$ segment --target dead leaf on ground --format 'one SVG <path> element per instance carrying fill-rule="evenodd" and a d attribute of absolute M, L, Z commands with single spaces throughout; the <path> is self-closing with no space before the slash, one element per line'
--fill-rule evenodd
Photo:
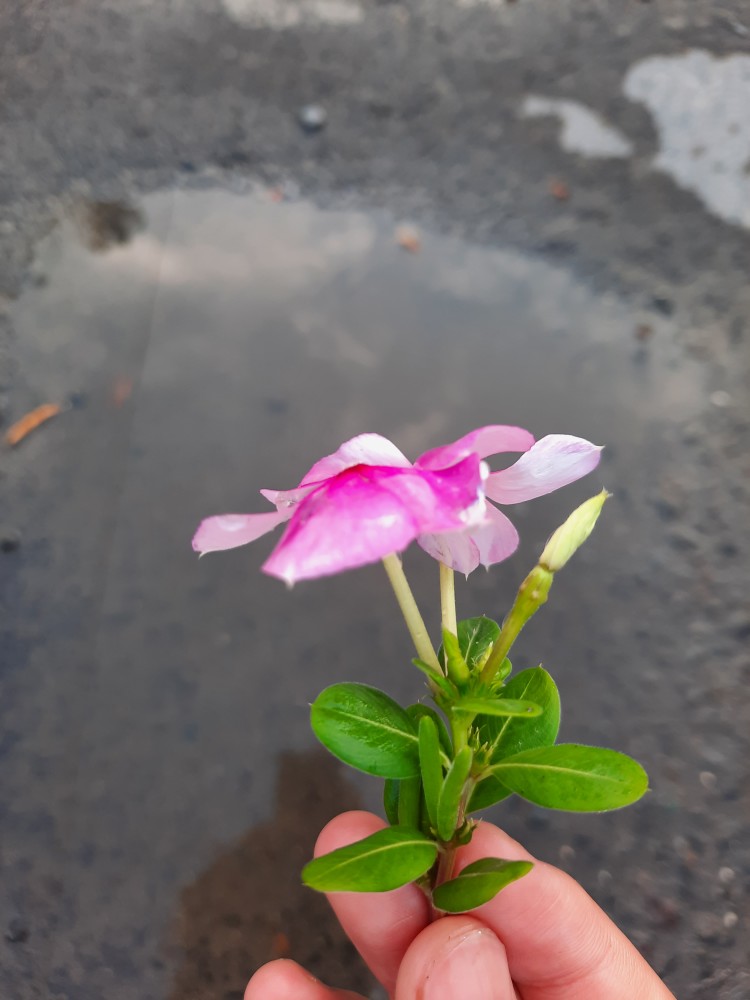
<path fill-rule="evenodd" d="M 285 933 L 280 931 L 274 934 L 271 946 L 271 955 L 272 959 L 287 958 L 291 951 L 291 946 L 288 938 Z"/>
<path fill-rule="evenodd" d="M 132 395 L 134 384 L 132 378 L 125 376 L 117 376 L 112 385 L 111 396 L 112 402 L 116 408 L 120 408 L 125 404 Z"/>
<path fill-rule="evenodd" d="M 653 334 L 653 328 L 650 324 L 644 323 L 639 323 L 635 329 L 635 337 L 640 342 L 644 342 L 651 338 Z"/>
<path fill-rule="evenodd" d="M 553 178 L 549 183 L 549 191 L 552 197 L 560 201 L 568 200 L 571 192 L 569 186 L 562 180 L 558 178 Z"/>
<path fill-rule="evenodd" d="M 57 404 L 43 404 L 23 416 L 8 429 L 5 435 L 5 441 L 10 447 L 14 447 L 21 443 L 29 434 L 61 412 L 61 407 Z"/>
<path fill-rule="evenodd" d="M 418 253 L 421 248 L 421 240 L 419 232 L 415 227 L 408 225 L 402 225 L 397 227 L 395 234 L 395 240 L 398 246 L 411 253 Z"/>

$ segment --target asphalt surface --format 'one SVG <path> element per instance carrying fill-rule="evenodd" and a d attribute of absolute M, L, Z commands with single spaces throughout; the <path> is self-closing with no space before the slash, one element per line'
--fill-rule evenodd
<path fill-rule="evenodd" d="M 500 614 L 545 536 L 578 500 L 604 485 L 616 493 L 599 528 L 524 639 L 516 667 L 544 661 L 562 688 L 565 739 L 615 746 L 644 761 L 653 789 L 638 807 L 606 817 L 567 817 L 512 804 L 492 815 L 538 854 L 572 871 L 633 939 L 680 998 L 747 999 L 750 830 L 747 559 L 750 200 L 750 21 L 742 3 L 517 3 L 185 2 L 24 4 L 0 11 L 0 410 L 5 425 L 42 402 L 63 402 L 67 410 L 0 458 L 0 997 L 237 998 L 254 967 L 287 953 L 329 980 L 378 995 L 322 904 L 295 877 L 322 823 L 339 808 L 378 801 L 374 784 L 349 780 L 314 750 L 305 707 L 323 685 L 344 677 L 379 684 L 404 700 L 419 693 L 406 641 L 377 567 L 287 592 L 257 572 L 267 545 L 197 562 L 188 545 L 195 523 L 208 512 L 260 509 L 257 488 L 289 486 L 317 457 L 363 429 L 384 432 L 411 455 L 489 421 L 581 434 L 608 446 L 601 469 L 586 482 L 512 513 L 524 539 L 519 555 L 489 575 L 475 574 L 460 595 L 462 611 Z M 433 568 L 415 552 L 406 563 L 426 604 L 434 597 Z M 310 103 L 325 110 L 324 128 L 306 132 L 298 115 Z M 418 253 L 396 245 L 404 222 L 416 228 Z"/>

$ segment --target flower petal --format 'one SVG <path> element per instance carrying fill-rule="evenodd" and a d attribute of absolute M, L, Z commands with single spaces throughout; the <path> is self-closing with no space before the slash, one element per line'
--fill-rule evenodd
<path fill-rule="evenodd" d="M 338 450 L 315 463 L 301 481 L 300 486 L 321 482 L 347 469 L 360 464 L 375 466 L 394 466 L 400 468 L 411 468 L 411 463 L 392 442 L 380 435 L 373 433 L 364 433 L 353 438 L 341 445 Z M 454 464 L 458 459 L 444 464 L 448 465 Z"/>
<path fill-rule="evenodd" d="M 455 531 L 464 525 L 467 513 L 476 507 L 481 485 L 478 457 L 471 457 L 449 469 L 437 472 L 358 465 L 321 484 L 298 505 L 280 542 L 263 567 L 264 571 L 289 582 L 327 575 L 376 561 L 389 553 L 401 551 L 422 532 Z"/>
<path fill-rule="evenodd" d="M 420 535 L 417 540 L 419 545 L 431 556 L 448 567 L 467 576 L 478 567 L 480 560 L 479 550 L 468 531 L 439 534 L 428 534 Z"/>
<path fill-rule="evenodd" d="M 259 492 L 271 503 L 275 505 L 279 511 L 288 510 L 287 517 L 290 517 L 293 512 L 290 508 L 297 506 L 309 493 L 319 485 L 318 483 L 311 483 L 306 486 L 301 486 L 287 491 L 261 489 Z"/>
<path fill-rule="evenodd" d="M 288 519 L 291 513 L 277 512 L 244 515 L 240 514 L 228 514 L 209 517 L 203 520 L 196 531 L 192 543 L 193 549 L 201 554 L 210 552 L 230 549 L 247 544 L 257 539 Z"/>
<path fill-rule="evenodd" d="M 514 553 L 518 546 L 520 540 L 517 530 L 505 514 L 488 502 L 486 508 L 486 520 L 484 524 L 470 530 L 469 535 L 479 551 L 479 560 L 485 568 L 504 560 Z"/>
<path fill-rule="evenodd" d="M 409 509 L 418 526 L 417 533 L 436 533 L 461 530 L 470 525 L 481 523 L 484 519 L 484 495 L 480 459 L 475 455 L 470 455 L 451 467 L 433 471 L 429 470 L 384 468 L 373 470 L 381 487 L 394 492 Z"/>
<path fill-rule="evenodd" d="M 415 463 L 418 468 L 434 469 L 445 468 L 459 461 L 470 454 L 476 454 L 480 458 L 485 458 L 491 455 L 507 452 L 527 452 L 534 443 L 534 437 L 529 431 L 511 425 L 488 425 L 473 431 L 449 445 L 437 447 L 420 456 Z"/>
<path fill-rule="evenodd" d="M 488 497 L 498 503 L 511 504 L 522 502 L 547 494 L 584 476 L 598 465 L 602 448 L 584 439 L 567 435 L 551 434 L 541 439 L 513 465 L 506 469 L 490 475 L 485 484 L 485 490 Z"/>
<path fill-rule="evenodd" d="M 436 559 L 451 568 L 468 576 L 480 563 L 487 568 L 509 557 L 519 545 L 519 536 L 514 526 L 505 515 L 490 503 L 485 503 L 483 523 L 460 532 L 426 535 L 421 535 L 417 540 L 422 548 Z"/>

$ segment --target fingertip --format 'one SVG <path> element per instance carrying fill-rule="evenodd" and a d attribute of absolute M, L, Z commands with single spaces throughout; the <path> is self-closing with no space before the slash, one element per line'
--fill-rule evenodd
<path fill-rule="evenodd" d="M 320 982 L 295 962 L 288 959 L 278 959 L 263 966 L 254 974 L 245 990 L 244 1000 L 312 1000 L 319 995 Z"/>
<path fill-rule="evenodd" d="M 340 892 L 329 894 L 328 899 L 341 925 L 375 976 L 391 992 L 402 957 L 412 940 L 429 921 L 429 908 L 426 897 L 415 885 L 411 884 L 389 892 L 373 893 Z M 351 811 L 338 816 L 329 822 L 319 835 L 314 852 L 317 857 L 365 838 L 387 826 L 382 819 L 371 813 L 363 811 Z"/>
<path fill-rule="evenodd" d="M 453 1000 L 457 997 L 481 998 L 485 1000 L 516 1000 L 516 994 L 511 978 L 504 946 L 494 933 L 481 921 L 471 915 L 445 917 L 429 925 L 415 939 L 404 956 L 396 983 L 395 1000 L 412 1000 L 416 996 L 428 1000 Z"/>

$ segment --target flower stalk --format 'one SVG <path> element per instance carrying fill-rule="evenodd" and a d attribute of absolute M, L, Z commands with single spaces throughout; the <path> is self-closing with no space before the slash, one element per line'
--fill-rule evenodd
<path fill-rule="evenodd" d="M 440 579 L 441 611 L 442 628 L 457 635 L 457 620 L 455 594 L 455 579 L 453 570 L 440 561 L 439 566 Z"/>
<path fill-rule="evenodd" d="M 410 634 L 419 658 L 437 671 L 442 672 L 435 650 L 430 640 L 428 631 L 420 612 L 404 572 L 401 560 L 397 554 L 391 554 L 384 557 L 382 561 Z"/>

